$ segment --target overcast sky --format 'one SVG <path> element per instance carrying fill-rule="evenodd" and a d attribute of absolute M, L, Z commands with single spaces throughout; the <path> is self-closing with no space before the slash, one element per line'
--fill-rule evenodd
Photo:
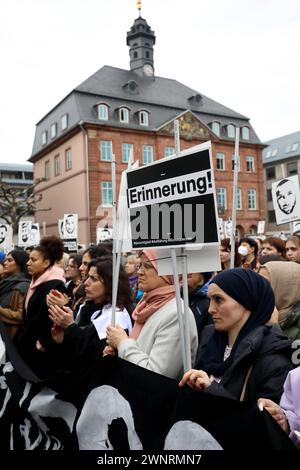
<path fill-rule="evenodd" d="M 264 141 L 300 130 L 300 52 L 300 0 L 164 0 L 142 0 L 142 14 L 156 34 L 154 61 L 156 75 L 177 80 L 232 109 L 249 117 L 260 139 Z M 1 24 L 0 33 L 1 55 L 0 122 L 0 162 L 24 162 L 30 157 L 36 124 L 43 116 L 72 90 L 104 65 L 109 65 L 129 70 L 129 50 L 126 44 L 126 35 L 138 13 L 135 0 L 9 0 L 1 2 Z"/>

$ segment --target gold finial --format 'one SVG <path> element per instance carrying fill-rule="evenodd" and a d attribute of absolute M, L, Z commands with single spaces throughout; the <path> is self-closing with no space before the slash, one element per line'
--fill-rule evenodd
<path fill-rule="evenodd" d="M 141 0 L 137 0 L 137 7 L 139 11 L 139 16 L 141 16 L 141 12 L 142 4 Z"/>

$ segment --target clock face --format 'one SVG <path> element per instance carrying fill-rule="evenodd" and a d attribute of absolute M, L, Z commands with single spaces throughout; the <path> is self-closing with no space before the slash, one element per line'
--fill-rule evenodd
<path fill-rule="evenodd" d="M 145 64 L 143 67 L 143 71 L 145 75 L 149 77 L 152 76 L 153 76 L 154 72 L 152 65 L 148 64 Z"/>

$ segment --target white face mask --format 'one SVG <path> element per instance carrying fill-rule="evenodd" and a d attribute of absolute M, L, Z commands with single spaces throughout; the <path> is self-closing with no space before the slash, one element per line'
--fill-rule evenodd
<path fill-rule="evenodd" d="M 238 253 L 242 256 L 246 256 L 248 253 L 248 249 L 244 246 L 242 245 L 238 247 Z"/>

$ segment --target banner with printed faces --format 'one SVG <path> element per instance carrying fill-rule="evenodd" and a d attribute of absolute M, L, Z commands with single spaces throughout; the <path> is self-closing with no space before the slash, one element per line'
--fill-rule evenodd
<path fill-rule="evenodd" d="M 63 223 L 63 224 L 61 228 L 63 235 L 63 239 L 77 239 L 78 237 L 78 214 L 64 214 Z"/>
<path fill-rule="evenodd" d="M 12 243 L 13 234 L 12 225 L 6 224 L 2 224 L 1 222 L 0 227 L 0 251 L 2 251 L 7 253 L 12 249 L 13 241 Z"/>
<path fill-rule="evenodd" d="M 26 247 L 35 246 L 39 244 L 40 240 L 40 233 L 39 224 L 31 221 L 20 221 L 18 227 L 18 246 L 22 247 Z"/>
<path fill-rule="evenodd" d="M 215 195 L 215 186 L 211 153 L 211 143 L 207 142 L 204 144 L 196 146 L 182 152 L 177 157 L 171 156 L 142 167 L 127 172 L 127 194 L 130 217 L 130 223 L 133 249 L 177 247 L 200 246 L 219 243 L 218 222 Z"/>
<path fill-rule="evenodd" d="M 300 220 L 293 222 L 292 230 L 292 234 L 299 233 L 300 233 Z"/>
<path fill-rule="evenodd" d="M 300 219 L 300 200 L 299 179 L 297 174 L 293 176 L 287 177 L 279 181 L 272 183 L 272 196 L 273 206 L 275 211 L 276 223 L 278 225 L 295 221 Z"/>

